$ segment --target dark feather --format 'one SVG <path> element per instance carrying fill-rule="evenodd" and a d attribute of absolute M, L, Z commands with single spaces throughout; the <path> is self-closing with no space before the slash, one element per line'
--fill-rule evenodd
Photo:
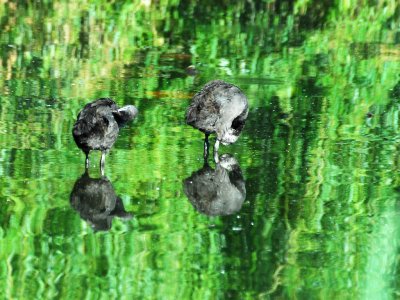
<path fill-rule="evenodd" d="M 117 105 L 112 99 L 106 98 L 101 98 L 99 99 L 87 104 L 78 115 L 77 120 L 73 128 L 73 136 L 77 146 L 87 153 L 92 150 L 102 150 L 100 151 L 108 150 L 113 146 L 118 136 L 120 126 L 119 122 L 122 122 L 121 114 Z M 121 116 L 116 119 L 116 115 Z"/>
<path fill-rule="evenodd" d="M 218 137 L 223 143 L 227 130 L 232 129 L 229 134 L 239 136 L 244 126 L 248 111 L 248 103 L 246 97 L 238 87 L 220 80 L 216 80 L 208 83 L 193 97 L 192 101 L 187 110 L 186 115 L 186 123 L 199 130 L 207 134 L 216 133 Z M 227 137 L 225 143 L 231 143 Z"/>

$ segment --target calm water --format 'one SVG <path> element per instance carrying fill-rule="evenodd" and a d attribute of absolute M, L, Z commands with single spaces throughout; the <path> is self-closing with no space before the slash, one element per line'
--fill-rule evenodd
<path fill-rule="evenodd" d="M 399 171 L 400 53 L 400 7 L 395 0 L 379 1 L 372 7 L 367 0 L 337 1 L 334 5 L 327 1 L 248 1 L 217 4 L 212 1 L 156 1 L 136 0 L 127 4 L 92 1 L 58 1 L 0 2 L 0 296 L 6 299 L 392 299 L 400 298 L 400 180 Z M 207 178 L 215 179 L 225 171 L 212 162 L 203 169 L 202 152 L 203 135 L 184 124 L 185 110 L 192 97 L 207 81 L 218 78 L 236 84 L 247 94 L 250 104 L 249 118 L 242 136 L 235 145 L 221 148 L 220 153 L 230 153 L 237 161 L 241 169 L 228 178 L 238 186 L 234 203 L 210 204 L 190 195 L 190 185 Z M 93 154 L 89 178 L 84 176 L 84 156 L 72 139 L 71 130 L 77 114 L 84 104 L 99 97 L 113 97 L 119 105 L 135 103 L 140 113 L 138 119 L 123 131 L 106 161 L 106 178 L 101 179 L 98 168 L 99 154 Z M 117 198 L 114 215 L 106 216 L 73 200 L 80 187 L 90 185 Z M 194 76 L 185 70 L 191 64 L 199 71 Z"/>

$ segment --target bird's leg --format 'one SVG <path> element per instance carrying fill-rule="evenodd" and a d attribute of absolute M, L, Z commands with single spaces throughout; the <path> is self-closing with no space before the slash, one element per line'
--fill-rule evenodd
<path fill-rule="evenodd" d="M 219 139 L 217 138 L 215 143 L 214 146 L 214 159 L 215 163 L 219 163 L 219 158 L 218 151 L 220 143 Z"/>
<path fill-rule="evenodd" d="M 204 146 L 204 151 L 203 156 L 205 161 L 207 161 L 209 153 L 209 142 L 208 137 L 209 139 L 209 134 L 206 133 L 205 135 Z"/>
<path fill-rule="evenodd" d="M 100 167 L 101 175 L 104 176 L 105 159 L 106 152 L 107 151 L 102 151 L 101 159 L 100 163 Z"/>
<path fill-rule="evenodd" d="M 90 166 L 89 156 L 89 152 L 86 152 L 85 155 L 86 155 L 85 166 L 85 170 L 88 170 Z"/>

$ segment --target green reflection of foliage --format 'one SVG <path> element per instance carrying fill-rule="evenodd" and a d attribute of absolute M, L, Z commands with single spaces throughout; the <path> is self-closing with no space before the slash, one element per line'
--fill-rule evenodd
<path fill-rule="evenodd" d="M 400 9 L 396 1 L 315 1 L 310 0 L 290 1 L 161 1 L 156 2 L 52 1 L 5 1 L 0 7 L 0 146 L 0 223 L 0 292 L 5 298 L 38 299 L 58 297 L 67 299 L 98 298 L 190 299 L 259 298 L 319 299 L 394 298 L 399 294 L 398 269 L 398 149 L 399 23 Z M 190 98 L 201 85 L 217 77 L 241 86 L 250 99 L 251 111 L 244 135 L 229 151 L 237 154 L 247 182 L 247 201 L 240 215 L 210 219 L 195 212 L 182 192 L 182 180 L 201 167 L 202 135 L 184 126 L 183 115 Z M 83 170 L 83 157 L 72 141 L 70 133 L 75 116 L 84 103 L 99 96 L 112 96 L 119 104 L 134 103 L 139 107 L 140 117 L 132 126 L 124 129 L 107 162 L 107 175 L 135 218 L 128 223 L 115 219 L 110 233 L 94 233 L 69 206 L 68 200 L 73 184 Z M 200 73 L 196 77 L 187 76 L 185 68 L 194 64 Z"/>

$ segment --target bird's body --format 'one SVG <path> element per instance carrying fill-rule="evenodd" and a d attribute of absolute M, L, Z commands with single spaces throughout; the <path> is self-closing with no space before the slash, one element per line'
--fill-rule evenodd
<path fill-rule="evenodd" d="M 236 142 L 244 126 L 248 113 L 248 102 L 246 97 L 238 87 L 220 80 L 215 80 L 206 84 L 201 91 L 194 96 L 186 114 L 186 123 L 206 134 L 205 147 L 205 158 L 208 153 L 208 135 L 215 133 L 217 135 L 217 139 L 214 150 L 218 151 L 219 142 L 226 145 Z"/>
<path fill-rule="evenodd" d="M 102 151 L 110 149 L 116 141 L 119 131 L 119 127 L 113 115 L 113 111 L 118 111 L 118 108 L 114 101 L 107 99 L 100 99 L 86 105 L 79 114 L 73 129 L 73 136 L 78 147 L 82 149 L 83 152 L 87 153 L 92 150 L 98 150 Z"/>
<path fill-rule="evenodd" d="M 116 104 L 112 99 L 106 98 L 100 98 L 86 105 L 78 115 L 77 120 L 73 127 L 73 136 L 77 145 L 86 155 L 86 164 L 88 168 L 88 155 L 91 150 L 98 150 L 102 151 L 102 161 L 101 166 L 103 171 L 104 160 L 106 152 L 111 149 L 118 136 L 119 130 L 122 126 L 134 118 L 137 114 L 137 110 L 134 106 L 130 105 L 120 108 Z"/>

